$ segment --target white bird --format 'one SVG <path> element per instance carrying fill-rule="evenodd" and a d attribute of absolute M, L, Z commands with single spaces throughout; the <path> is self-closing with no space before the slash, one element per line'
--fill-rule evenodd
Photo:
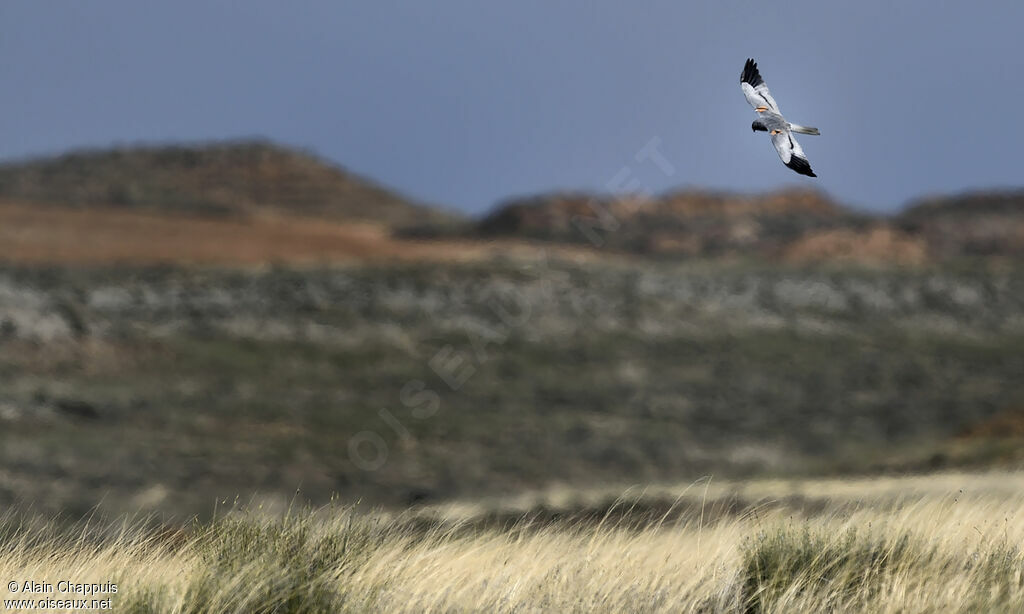
<path fill-rule="evenodd" d="M 741 88 L 747 100 L 758 114 L 758 118 L 752 124 L 752 130 L 769 132 L 773 143 L 783 163 L 795 172 L 812 177 L 816 177 L 800 145 L 792 136 L 793 132 L 811 135 L 821 135 L 817 128 L 797 125 L 786 121 L 758 70 L 756 62 L 752 59 L 747 59 L 741 77 Z"/>

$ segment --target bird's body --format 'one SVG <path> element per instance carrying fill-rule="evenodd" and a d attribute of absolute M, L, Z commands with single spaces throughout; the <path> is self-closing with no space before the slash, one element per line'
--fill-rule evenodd
<path fill-rule="evenodd" d="M 752 127 L 755 131 L 787 131 L 790 129 L 789 124 L 780 114 L 769 111 L 760 112 L 758 119 L 754 120 Z M 757 123 L 757 127 L 753 126 Z"/>
<path fill-rule="evenodd" d="M 748 59 L 741 74 L 741 89 L 758 116 L 752 124 L 752 130 L 769 132 L 773 143 L 783 163 L 795 172 L 812 177 L 816 177 L 799 143 L 793 138 L 792 132 L 814 135 L 820 134 L 817 128 L 807 127 L 789 123 L 784 117 L 762 78 L 753 59 Z"/>

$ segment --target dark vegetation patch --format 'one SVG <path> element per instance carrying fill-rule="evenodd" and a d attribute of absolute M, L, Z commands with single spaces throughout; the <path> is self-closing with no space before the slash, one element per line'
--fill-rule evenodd
<path fill-rule="evenodd" d="M 745 546 L 742 591 L 747 613 L 775 611 L 774 606 L 785 593 L 795 590 L 802 592 L 820 592 L 828 595 L 827 600 L 834 600 L 833 607 L 857 594 L 861 599 L 870 600 L 872 580 L 896 568 L 922 564 L 920 559 L 927 554 L 915 550 L 910 535 L 878 537 L 851 529 L 841 535 L 823 534 L 806 529 L 780 529 L 759 536 Z"/>

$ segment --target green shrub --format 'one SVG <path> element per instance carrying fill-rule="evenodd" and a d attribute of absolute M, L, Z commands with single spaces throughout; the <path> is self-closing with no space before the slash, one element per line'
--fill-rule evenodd
<path fill-rule="evenodd" d="M 351 602 L 352 585 L 348 581 L 351 572 L 363 564 L 373 549 L 383 543 L 393 528 L 366 519 L 358 520 L 342 513 L 343 520 L 324 523 L 307 511 L 275 520 L 266 519 L 247 514 L 226 517 L 205 525 L 198 525 L 190 546 L 199 564 L 191 573 L 184 600 L 185 612 L 201 613 L 214 611 L 263 613 L 336 612 L 363 608 Z M 133 612 L 156 612 L 167 596 L 157 591 L 135 593 L 124 607 Z"/>
<path fill-rule="evenodd" d="M 909 561 L 913 555 L 909 535 L 882 538 L 859 533 L 853 528 L 840 535 L 829 535 L 803 530 L 781 529 L 773 533 L 760 535 L 744 550 L 743 579 L 743 594 L 747 613 L 771 611 L 775 603 L 788 591 L 795 590 L 801 593 L 809 591 L 822 592 L 830 599 L 846 597 L 857 591 L 871 590 L 872 580 L 884 572 Z"/>

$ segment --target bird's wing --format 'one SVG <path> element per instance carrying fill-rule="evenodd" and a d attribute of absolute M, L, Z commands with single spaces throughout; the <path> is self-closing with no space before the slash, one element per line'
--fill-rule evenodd
<path fill-rule="evenodd" d="M 748 102 L 756 109 L 760 107 L 767 107 L 770 111 L 781 114 L 778 106 L 761 76 L 758 70 L 756 62 L 752 59 L 748 59 L 741 74 L 741 88 Z"/>
<path fill-rule="evenodd" d="M 774 145 L 783 163 L 791 169 L 800 174 L 812 177 L 816 177 L 800 145 L 793 137 L 791 132 L 787 131 L 781 131 L 771 136 Z"/>

